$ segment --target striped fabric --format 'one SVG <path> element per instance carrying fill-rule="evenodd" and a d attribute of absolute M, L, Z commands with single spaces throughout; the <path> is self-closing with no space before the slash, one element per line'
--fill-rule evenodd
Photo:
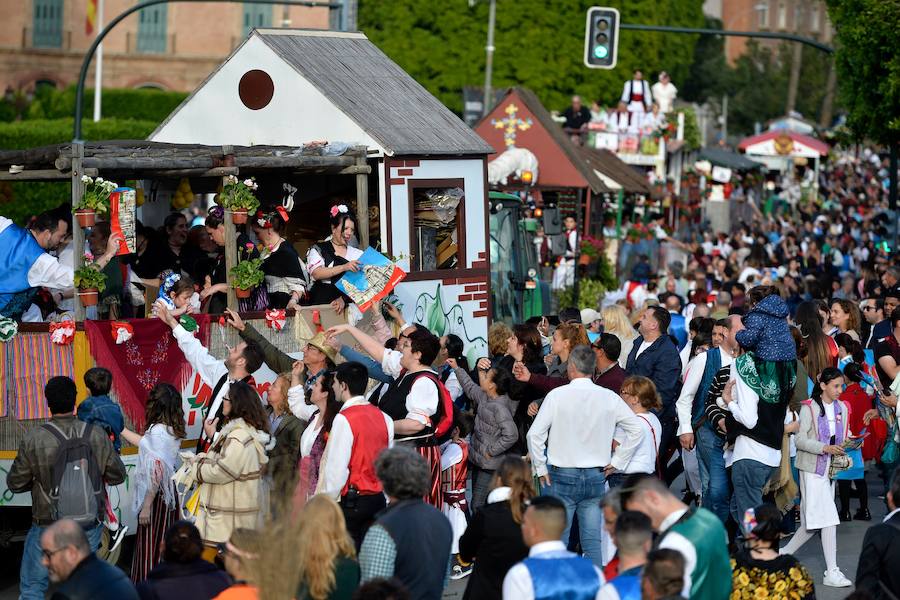
<path fill-rule="evenodd" d="M 16 419 L 22 420 L 50 418 L 50 414 L 44 394 L 44 388 L 48 380 L 55 376 L 63 376 L 74 377 L 74 354 L 72 345 L 59 345 L 51 342 L 49 332 L 38 334 L 19 334 L 5 344 L 6 348 L 5 365 L 8 369 L 9 377 L 6 388 L 6 405 L 11 408 Z"/>
<path fill-rule="evenodd" d="M 178 520 L 179 508 L 169 509 L 164 500 L 163 494 L 157 493 L 152 503 L 150 523 L 146 525 L 138 525 L 131 572 L 131 579 L 135 584 L 145 580 L 149 572 L 160 562 L 162 540 L 167 529 Z"/>

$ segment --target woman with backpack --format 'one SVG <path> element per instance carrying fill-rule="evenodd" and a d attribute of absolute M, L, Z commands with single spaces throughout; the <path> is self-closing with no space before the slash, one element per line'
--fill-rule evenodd
<path fill-rule="evenodd" d="M 137 583 L 144 580 L 152 568 L 159 562 L 163 537 L 170 526 L 178 520 L 178 498 L 172 478 L 177 465 L 180 441 L 186 437 L 184 414 L 181 395 L 175 387 L 166 383 L 160 383 L 152 389 L 146 407 L 146 428 L 143 436 L 125 428 L 121 435 L 128 443 L 138 446 L 138 460 L 137 467 L 130 477 L 134 486 L 134 509 L 138 516 L 138 527 L 130 579 Z"/>

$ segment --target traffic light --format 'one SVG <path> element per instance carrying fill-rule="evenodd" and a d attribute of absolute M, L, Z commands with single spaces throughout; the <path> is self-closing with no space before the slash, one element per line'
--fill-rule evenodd
<path fill-rule="evenodd" d="M 590 68 L 613 69 L 617 61 L 617 52 L 619 21 L 619 12 L 616 8 L 598 7 L 590 7 L 587 12 L 584 64 Z"/>

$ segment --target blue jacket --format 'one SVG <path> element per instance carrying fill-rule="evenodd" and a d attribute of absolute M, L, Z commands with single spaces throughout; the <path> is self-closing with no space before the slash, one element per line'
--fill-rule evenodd
<path fill-rule="evenodd" d="M 671 319 L 668 333 L 675 336 L 678 341 L 678 350 L 680 351 L 684 349 L 688 341 L 688 332 L 686 326 L 686 321 L 685 317 L 677 313 L 670 312 Z"/>
<path fill-rule="evenodd" d="M 637 357 L 638 351 L 644 340 L 641 335 L 636 338 L 626 364 L 626 371 L 628 375 L 639 375 L 644 376 L 652 380 L 656 386 L 662 400 L 663 408 L 659 413 L 660 417 L 675 417 L 675 403 L 680 394 L 682 384 L 681 379 L 682 365 L 678 350 L 667 335 L 662 335 Z"/>
<path fill-rule="evenodd" d="M 735 337 L 742 348 L 753 351 L 758 358 L 767 361 L 787 361 L 796 359 L 796 347 L 787 321 L 788 307 L 784 300 L 779 295 L 771 295 L 762 300 L 750 310 L 743 320 L 745 329 L 738 332 Z"/>
<path fill-rule="evenodd" d="M 77 418 L 86 423 L 96 424 L 104 429 L 111 438 L 115 449 L 117 453 L 121 451 L 121 442 L 120 435 L 124 427 L 124 418 L 120 407 L 110 399 L 108 395 L 90 396 L 79 405 L 77 411 Z"/>

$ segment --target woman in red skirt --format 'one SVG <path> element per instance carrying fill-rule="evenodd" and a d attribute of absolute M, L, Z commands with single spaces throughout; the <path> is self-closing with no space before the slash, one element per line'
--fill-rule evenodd
<path fill-rule="evenodd" d="M 172 478 L 176 467 L 181 440 L 186 437 L 184 415 L 181 395 L 173 385 L 162 383 L 152 389 L 146 408 L 146 429 L 143 436 L 126 429 L 121 433 L 124 440 L 139 447 L 137 467 L 131 476 L 134 489 L 134 509 L 138 516 L 138 529 L 130 579 L 136 582 L 144 580 L 149 572 L 160 560 L 161 543 L 167 528 L 178 520 L 178 498 Z"/>

